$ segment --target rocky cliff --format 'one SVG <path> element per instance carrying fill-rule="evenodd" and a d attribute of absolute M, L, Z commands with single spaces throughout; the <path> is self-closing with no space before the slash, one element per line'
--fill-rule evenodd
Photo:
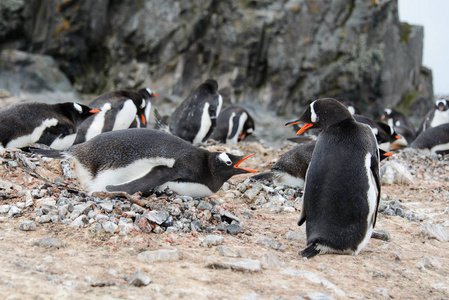
<path fill-rule="evenodd" d="M 205 79 L 210 77 L 217 78 L 223 96 L 230 102 L 256 102 L 281 114 L 299 113 L 304 105 L 318 97 L 337 97 L 355 101 L 365 113 L 376 115 L 382 107 L 389 106 L 424 113 L 433 101 L 432 78 L 431 71 L 422 66 L 423 28 L 399 22 L 396 0 L 282 0 L 276 1 L 226 0 L 153 0 L 149 1 L 127 0 L 68 1 L 56 0 L 5 0 L 0 5 L 0 49 L 17 49 L 32 53 L 52 56 L 78 92 L 97 94 L 115 89 L 134 88 L 148 86 L 160 93 L 177 95 L 182 98 Z"/>

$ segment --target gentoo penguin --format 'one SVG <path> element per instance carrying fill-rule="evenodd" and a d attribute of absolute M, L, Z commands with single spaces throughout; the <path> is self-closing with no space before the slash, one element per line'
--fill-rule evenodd
<path fill-rule="evenodd" d="M 283 154 L 271 169 L 271 171 L 256 175 L 250 178 L 256 180 L 272 180 L 276 186 L 282 186 L 286 185 L 303 188 L 306 172 L 310 162 L 315 145 L 315 141 L 297 145 L 292 149 Z"/>
<path fill-rule="evenodd" d="M 379 151 L 374 133 L 368 125 L 357 122 L 345 106 L 330 97 L 313 101 L 299 119 L 285 125 L 306 123 L 296 134 L 300 134 L 311 127 L 317 127 L 323 130 L 318 137 L 306 175 L 306 182 L 304 187 L 303 204 L 298 225 L 301 226 L 306 220 L 307 248 L 302 251 L 301 255 L 308 258 L 325 253 L 358 254 L 368 243 L 375 225 L 380 194 L 379 163 Z"/>
<path fill-rule="evenodd" d="M 81 143 L 92 138 L 97 135 L 103 132 L 118 130 L 122 129 L 146 127 L 147 122 L 150 116 L 151 108 L 151 99 L 159 96 L 148 88 L 143 88 L 136 92 L 123 90 L 116 91 L 104 94 L 96 98 L 89 103 L 89 107 L 94 107 L 101 110 L 98 114 L 88 119 L 80 126 L 75 142 L 75 144 Z"/>
<path fill-rule="evenodd" d="M 47 145 L 55 149 L 65 149 L 72 145 L 75 139 L 78 126 L 87 118 L 93 114 L 98 113 L 98 110 L 94 110 L 87 106 L 72 102 L 68 102 L 55 104 L 49 104 L 34 102 L 27 102 L 6 107 L 0 110 L 0 149 L 13 147 L 20 148 L 25 147 L 32 143 L 39 143 Z"/>
<path fill-rule="evenodd" d="M 218 191 L 225 181 L 235 175 L 258 171 L 238 167 L 241 163 L 253 154 L 246 156 L 237 156 L 223 152 L 210 152 L 195 146 L 169 133 L 157 130 L 132 128 L 128 129 L 103 133 L 81 144 L 74 145 L 67 150 L 62 152 L 62 156 L 73 162 L 79 180 L 89 193 L 100 191 L 113 192 L 118 191 L 133 194 L 140 191 L 144 196 L 150 195 L 153 190 L 164 190 L 168 188 L 181 195 L 196 197 L 203 197 L 211 195 Z M 37 150 L 36 153 L 57 158 L 59 154 L 53 151 Z"/>
<path fill-rule="evenodd" d="M 211 138 L 222 143 L 234 144 L 245 139 L 249 135 L 254 131 L 255 127 L 254 121 L 248 112 L 244 108 L 237 106 L 229 106 L 222 110 L 219 115 L 217 120 L 217 124 L 210 137 Z"/>
<path fill-rule="evenodd" d="M 195 144 L 205 141 L 210 135 L 216 125 L 217 118 L 220 112 L 223 102 L 222 97 L 218 92 L 218 85 L 216 81 L 212 79 L 208 79 L 190 94 L 176 109 L 169 119 L 169 129 L 171 133 L 185 140 Z"/>
<path fill-rule="evenodd" d="M 445 99 L 437 99 L 435 102 L 435 108 L 428 112 L 418 131 L 418 135 L 419 134 L 429 128 L 438 126 L 442 124 L 449 123 L 449 101 Z"/>
<path fill-rule="evenodd" d="M 441 125 L 434 127 L 429 128 L 418 135 L 416 139 L 412 142 L 411 147 L 416 149 L 427 150 L 434 154 L 449 154 L 449 122 Z"/>
<path fill-rule="evenodd" d="M 354 119 L 358 122 L 363 123 L 369 125 L 375 134 L 379 149 L 383 149 L 386 153 L 390 148 L 391 143 L 396 141 L 397 139 L 401 139 L 401 137 L 395 133 L 395 132 L 390 126 L 386 124 L 381 122 L 377 122 L 363 115 L 353 114 Z"/>
<path fill-rule="evenodd" d="M 416 135 L 416 131 L 414 126 L 408 118 L 402 113 L 393 109 L 385 108 L 382 117 L 381 115 L 381 120 L 387 123 L 397 134 L 401 136 L 401 139 L 395 142 L 401 144 L 398 146 L 406 146 L 410 144 L 415 139 Z"/>
<path fill-rule="evenodd" d="M 288 151 L 282 155 L 269 172 L 262 173 L 251 177 L 251 179 L 258 180 L 273 180 L 273 183 L 277 186 L 281 186 L 287 185 L 289 186 L 303 188 L 305 181 L 306 173 L 310 163 L 313 151 L 315 147 L 315 141 L 301 144 Z M 380 157 L 380 161 L 392 155 L 394 153 L 385 151 L 379 148 Z"/>

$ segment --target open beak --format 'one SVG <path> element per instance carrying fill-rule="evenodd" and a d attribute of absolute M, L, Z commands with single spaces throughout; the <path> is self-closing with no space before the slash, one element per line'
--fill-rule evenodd
<path fill-rule="evenodd" d="M 93 114 L 98 113 L 101 111 L 98 109 L 91 109 L 89 112 Z"/>
<path fill-rule="evenodd" d="M 303 125 L 303 127 L 299 130 L 298 131 L 296 134 L 296 135 L 300 135 L 301 134 L 314 125 L 311 123 L 305 123 L 307 124 Z"/>
<path fill-rule="evenodd" d="M 241 168 L 237 167 L 244 161 L 250 157 L 256 154 L 254 153 L 252 153 L 244 157 L 234 165 L 234 168 L 236 168 L 244 170 L 248 172 L 254 173 L 259 171 L 256 170 L 243 168 Z"/>
<path fill-rule="evenodd" d="M 141 117 L 143 125 L 146 125 L 146 120 L 144 114 L 141 114 Z"/>

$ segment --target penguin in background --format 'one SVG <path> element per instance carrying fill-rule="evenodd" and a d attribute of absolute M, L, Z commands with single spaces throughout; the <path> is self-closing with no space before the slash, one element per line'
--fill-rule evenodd
<path fill-rule="evenodd" d="M 381 149 L 386 152 L 388 152 L 390 148 L 390 144 L 401 138 L 390 126 L 386 124 L 381 122 L 377 122 L 363 115 L 353 114 L 354 119 L 359 122 L 369 125 L 372 129 L 376 137 L 378 144 L 379 149 Z"/>
<path fill-rule="evenodd" d="M 197 88 L 178 106 L 169 119 L 169 129 L 172 134 L 181 138 L 191 143 L 196 144 L 203 142 L 210 136 L 217 123 L 217 118 L 221 109 L 223 101 L 222 97 L 218 92 L 218 85 L 215 79 L 208 79 Z"/>
<path fill-rule="evenodd" d="M 105 191 L 110 192 L 125 192 L 129 194 L 141 192 L 143 196 L 149 196 L 155 191 L 162 191 L 168 188 L 180 195 L 185 195 L 193 197 L 202 197 L 209 196 L 218 191 L 225 181 L 235 175 L 256 172 L 255 170 L 239 167 L 241 163 L 254 154 L 243 156 L 238 156 L 223 152 L 210 152 L 195 146 L 182 139 L 163 131 L 148 129 L 131 128 L 131 129 L 107 132 L 97 136 L 81 144 L 74 145 L 65 151 L 57 151 L 38 149 L 33 149 L 35 153 L 50 157 L 60 158 L 64 157 L 73 162 L 80 183 L 86 188 L 89 193 Z"/>
<path fill-rule="evenodd" d="M 412 142 L 411 147 L 413 148 L 430 152 L 432 154 L 449 154 L 449 123 L 445 123 L 435 127 L 431 127 L 424 131 L 419 134 L 416 139 Z"/>
<path fill-rule="evenodd" d="M 47 145 L 54 149 L 62 150 L 71 146 L 75 139 L 78 126 L 86 119 L 92 115 L 98 113 L 98 111 L 87 106 L 73 102 L 69 102 L 54 104 L 50 104 L 34 102 L 29 102 L 12 105 L 4 108 L 0 110 L 0 149 L 2 153 L 4 148 L 9 148 L 14 147 L 19 148 L 26 147 L 33 143 L 38 143 Z"/>
<path fill-rule="evenodd" d="M 435 102 L 435 108 L 431 110 L 427 113 L 425 118 L 421 124 L 419 129 L 418 130 L 418 135 L 424 131 L 430 128 L 439 126 L 440 125 L 447 123 L 449 123 L 449 101 L 445 99 L 437 99 Z"/>
<path fill-rule="evenodd" d="M 349 254 L 358 254 L 368 243 L 375 225 L 381 190 L 379 172 L 379 152 L 376 139 L 373 132 L 369 126 L 356 121 L 346 107 L 331 97 L 313 101 L 299 119 L 288 123 L 286 125 L 306 123 L 296 134 L 300 134 L 312 127 L 321 128 L 322 132 L 318 137 L 306 175 L 306 180 L 304 188 L 303 205 L 298 223 L 299 227 L 306 221 L 307 247 L 301 253 L 302 257 L 310 258 L 318 254 L 330 253 Z"/>
<path fill-rule="evenodd" d="M 231 144 L 235 144 L 238 142 L 243 141 L 254 131 L 255 127 L 254 121 L 248 112 L 244 108 L 237 106 L 229 106 L 222 110 L 219 115 L 217 120 L 217 124 L 210 137 L 210 138 L 223 143 Z"/>
<path fill-rule="evenodd" d="M 151 111 L 151 99 L 159 96 L 148 88 L 142 88 L 136 92 L 132 91 L 121 90 L 108 93 L 101 95 L 90 102 L 88 106 L 99 108 L 100 112 L 96 115 L 86 120 L 80 127 L 74 144 L 78 144 L 88 140 L 103 132 L 112 131 L 130 128 L 136 128 L 146 127 Z"/>
<path fill-rule="evenodd" d="M 394 147 L 396 148 L 403 147 L 410 145 L 416 137 L 416 131 L 414 126 L 411 122 L 405 115 L 398 111 L 389 108 L 385 108 L 382 117 L 381 115 L 381 120 L 387 123 L 397 134 L 401 136 L 401 139 L 395 143 L 400 143 Z"/>

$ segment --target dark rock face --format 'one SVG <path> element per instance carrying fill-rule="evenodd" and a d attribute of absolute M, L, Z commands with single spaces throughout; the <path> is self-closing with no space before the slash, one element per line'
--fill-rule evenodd
<path fill-rule="evenodd" d="M 399 104 L 431 107 L 433 101 L 432 78 L 429 70 L 422 70 L 423 28 L 402 23 L 398 19 L 397 0 L 377 1 L 355 0 L 285 0 L 281 1 L 163 0 L 142 1 L 132 0 L 119 1 L 111 0 L 85 1 L 30 0 L 22 2 L 19 10 L 15 5 L 14 10 L 24 20 L 23 27 L 4 28 L 5 13 L 0 14 L 0 38 L 10 37 L 11 31 L 26 33 L 13 44 L 23 50 L 52 56 L 80 92 L 100 93 L 116 89 L 134 89 L 144 85 L 184 97 L 206 78 L 216 78 L 223 93 L 232 102 L 255 101 L 280 113 L 299 113 L 308 102 L 320 97 L 346 98 L 357 103 L 365 113 L 377 114 L 384 106 L 394 107 Z M 12 43 L 6 39 L 0 46 Z"/>

